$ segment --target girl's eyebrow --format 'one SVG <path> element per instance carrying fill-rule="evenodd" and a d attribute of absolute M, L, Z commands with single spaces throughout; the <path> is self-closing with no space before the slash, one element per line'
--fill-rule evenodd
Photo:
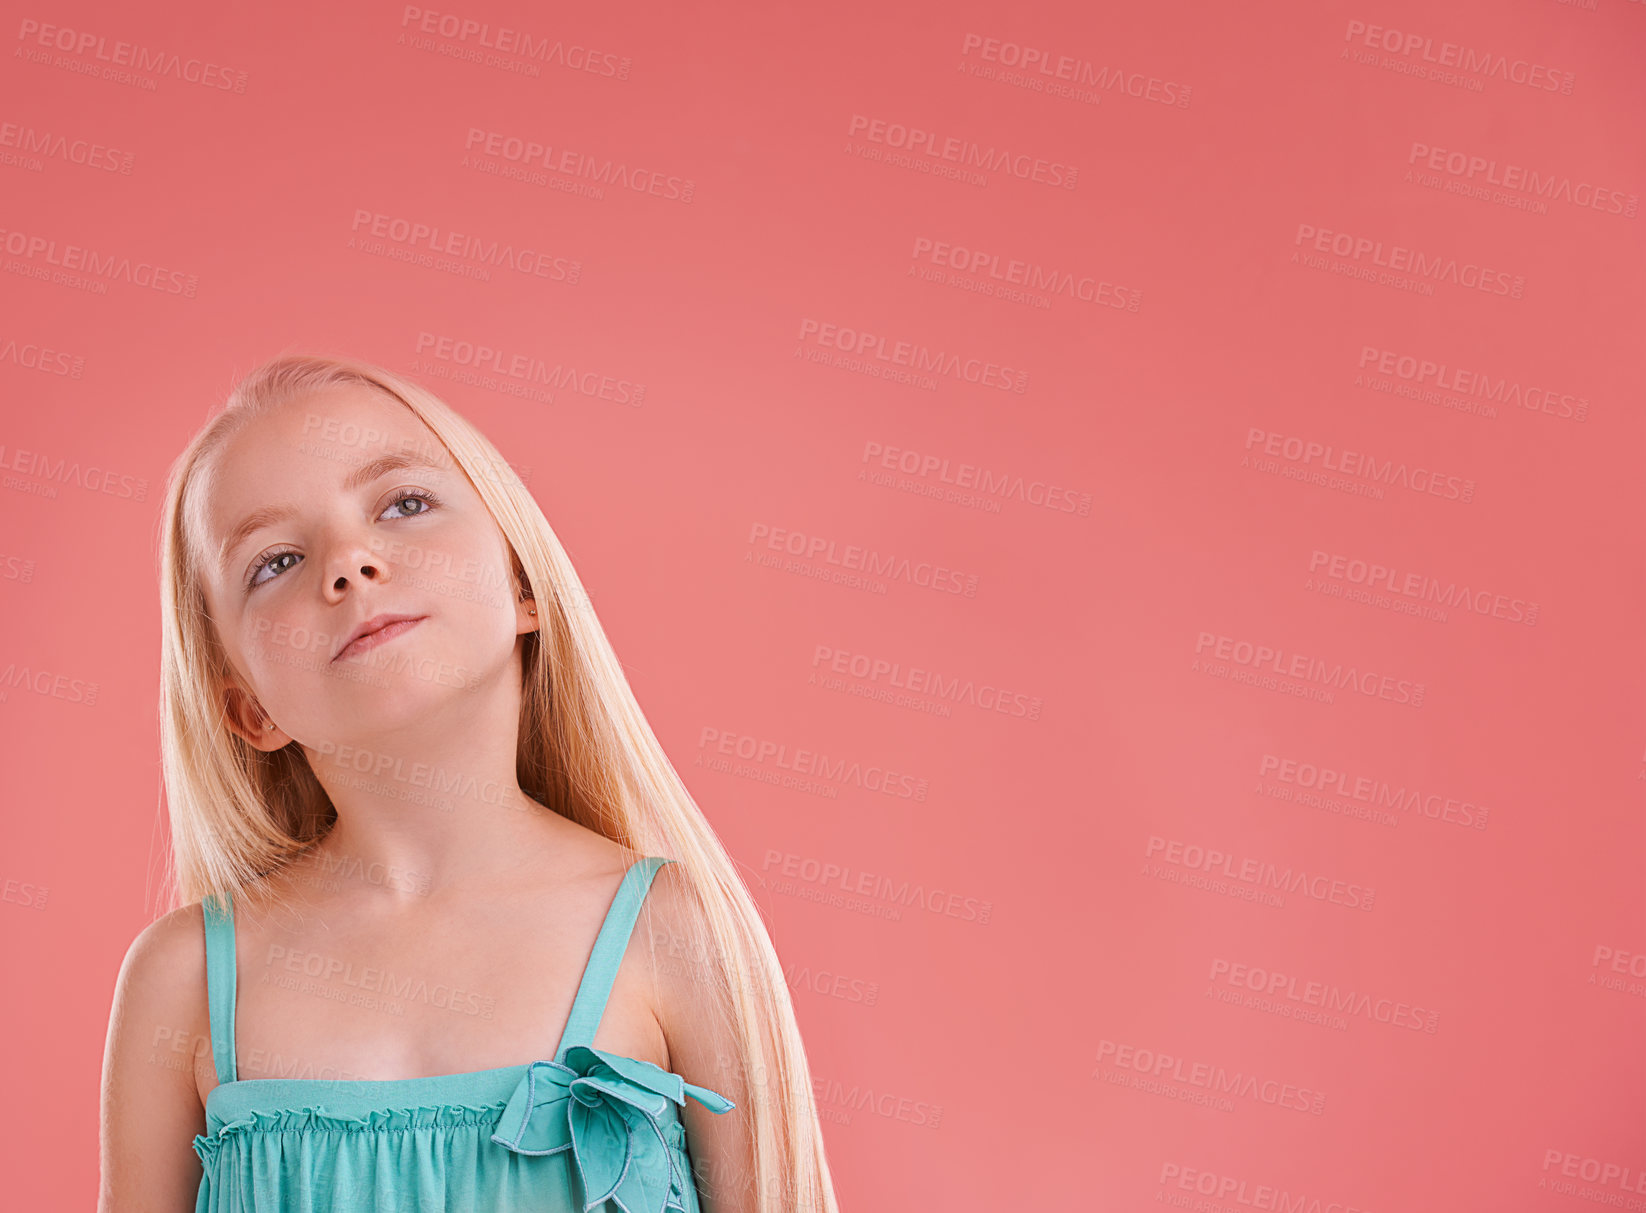
<path fill-rule="evenodd" d="M 349 472 L 342 485 L 344 492 L 351 492 L 392 471 L 415 470 L 439 472 L 445 469 L 404 453 L 388 453 L 363 462 Z M 247 539 L 258 531 L 291 517 L 297 511 L 291 506 L 265 506 L 252 511 L 229 532 L 220 549 L 219 570 L 225 574 L 231 557 Z"/>

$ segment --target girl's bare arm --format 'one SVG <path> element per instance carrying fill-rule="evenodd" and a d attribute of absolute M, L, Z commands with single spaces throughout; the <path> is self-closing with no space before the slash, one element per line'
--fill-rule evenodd
<path fill-rule="evenodd" d="M 205 1132 L 205 1118 L 196 1077 L 196 1066 L 212 1067 L 206 992 L 202 909 L 198 903 L 175 910 L 143 930 L 129 947 L 117 979 L 107 1037 L 101 1087 L 99 1213 L 193 1213 L 202 1173 L 192 1146 L 193 1136 Z"/>

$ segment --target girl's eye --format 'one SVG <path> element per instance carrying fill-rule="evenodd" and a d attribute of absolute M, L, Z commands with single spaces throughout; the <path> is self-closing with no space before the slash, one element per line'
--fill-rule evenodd
<path fill-rule="evenodd" d="M 397 517 L 409 517 L 428 512 L 433 507 L 438 504 L 438 499 L 431 493 L 425 490 L 417 489 L 408 489 L 397 493 L 389 508 L 393 508 L 408 500 L 417 500 L 421 506 L 410 514 L 401 514 Z"/>
<path fill-rule="evenodd" d="M 430 491 L 419 489 L 408 489 L 397 493 L 381 517 L 389 519 L 415 517 L 426 513 L 439 505 L 439 499 Z M 301 554 L 289 549 L 283 549 L 264 554 L 255 564 L 248 574 L 247 585 L 248 590 L 272 581 L 293 564 L 278 568 L 272 576 L 258 580 L 264 569 L 276 566 L 278 562 L 290 555 L 301 560 Z M 416 501 L 419 505 L 409 513 L 390 513 L 408 501 Z"/>
<path fill-rule="evenodd" d="M 298 554 L 288 549 L 265 554 L 258 561 L 251 570 L 247 582 L 247 588 L 251 589 L 272 579 L 258 580 L 259 575 L 263 569 L 271 567 L 288 556 L 297 556 Z"/>

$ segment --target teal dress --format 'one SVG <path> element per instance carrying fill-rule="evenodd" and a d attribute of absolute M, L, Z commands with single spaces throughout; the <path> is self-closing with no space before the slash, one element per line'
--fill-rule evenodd
<path fill-rule="evenodd" d="M 473 1072 L 398 1080 L 237 1079 L 234 1040 L 236 977 L 232 899 L 205 899 L 206 964 L 212 1046 L 219 1080 L 206 1099 L 207 1132 L 192 1141 L 203 1170 L 195 1213 L 320 1213 L 324 1211 L 406 1210 L 421 1213 L 620 1210 L 624 1213 L 700 1213 L 681 1111 L 688 1095 L 719 1115 L 736 1107 L 729 1099 L 648 1062 L 593 1049 L 592 1040 L 654 872 L 670 859 L 649 856 L 632 865 L 619 886 L 590 955 L 562 1039 L 551 1060 Z"/>

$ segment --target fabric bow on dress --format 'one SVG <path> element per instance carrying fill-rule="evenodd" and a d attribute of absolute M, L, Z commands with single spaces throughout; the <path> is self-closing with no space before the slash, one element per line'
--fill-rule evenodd
<path fill-rule="evenodd" d="M 663 1213 L 671 1207 L 686 1212 L 681 1193 L 690 1176 L 684 1175 L 671 1147 L 684 1141 L 680 1122 L 662 1120 L 669 1100 L 682 1107 L 688 1095 L 719 1115 L 737 1106 L 717 1092 L 693 1084 L 651 1063 L 580 1045 L 567 1049 L 563 1061 L 531 1062 L 512 1094 L 490 1141 L 524 1155 L 547 1155 L 570 1149 L 582 1183 L 585 1213 L 611 1199 L 630 1213 Z"/>

